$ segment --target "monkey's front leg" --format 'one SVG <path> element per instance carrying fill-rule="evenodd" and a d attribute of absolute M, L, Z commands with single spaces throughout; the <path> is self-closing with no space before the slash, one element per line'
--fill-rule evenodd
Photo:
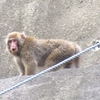
<path fill-rule="evenodd" d="M 25 75 L 31 75 L 36 73 L 37 63 L 34 59 L 33 61 L 31 60 L 26 63 L 26 61 L 23 63 L 25 67 Z"/>
<path fill-rule="evenodd" d="M 20 74 L 19 76 L 21 76 L 25 75 L 25 69 L 20 59 L 21 58 L 16 57 L 18 58 L 14 58 L 15 63 Z"/>

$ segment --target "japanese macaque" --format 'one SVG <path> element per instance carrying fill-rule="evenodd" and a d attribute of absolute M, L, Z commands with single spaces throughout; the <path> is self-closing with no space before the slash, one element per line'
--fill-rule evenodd
<path fill-rule="evenodd" d="M 6 42 L 6 48 L 9 53 L 14 57 L 14 60 L 16 64 L 18 67 L 19 72 L 21 76 L 24 75 L 31 75 L 36 73 L 36 68 L 41 67 L 43 67 L 45 69 L 52 66 L 69 57 L 81 51 L 81 50 L 80 46 L 73 42 L 68 41 L 61 39 L 37 39 L 34 37 L 30 36 L 26 36 L 25 34 L 17 32 L 12 32 L 7 35 Z M 78 57 L 62 65 L 60 68 L 71 68 L 74 63 L 74 67 L 78 68 L 79 66 L 80 57 Z M 56 70 L 58 69 L 53 69 Z"/>

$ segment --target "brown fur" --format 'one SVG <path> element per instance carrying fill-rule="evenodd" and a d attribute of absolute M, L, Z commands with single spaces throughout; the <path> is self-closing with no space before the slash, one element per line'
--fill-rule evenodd
<path fill-rule="evenodd" d="M 44 66 L 44 70 L 45 69 L 71 56 L 81 51 L 81 50 L 80 46 L 73 42 L 68 41 L 59 39 L 46 39 L 48 40 L 37 39 L 33 37 L 27 36 L 27 37 L 23 34 L 17 32 L 13 32 L 9 34 L 8 35 L 6 41 L 7 47 L 7 51 L 12 54 L 15 60 L 15 62 L 17 65 L 19 69 L 20 75 L 28 75 L 35 74 L 36 68 L 39 66 Z M 16 38 L 19 44 L 18 45 L 19 50 L 17 55 L 13 54 L 9 51 L 8 39 L 9 40 L 11 38 Z M 74 65 L 77 69 L 79 66 L 79 61 L 80 57 L 78 57 L 73 60 L 67 63 L 60 67 L 61 68 L 70 68 L 73 63 L 74 63 Z"/>

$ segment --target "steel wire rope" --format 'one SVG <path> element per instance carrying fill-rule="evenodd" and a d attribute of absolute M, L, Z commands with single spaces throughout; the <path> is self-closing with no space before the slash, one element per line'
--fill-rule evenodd
<path fill-rule="evenodd" d="M 31 80 L 36 78 L 42 75 L 43 74 L 44 74 L 56 68 L 69 61 L 75 58 L 88 51 L 98 46 L 100 46 L 100 42 L 97 42 L 97 43 L 93 45 L 78 53 L 62 61 L 57 64 L 52 66 L 47 69 L 40 72 L 35 75 L 32 75 L 32 76 L 28 78 L 23 81 L 20 82 L 12 86 L 11 87 L 0 92 L 0 95 L 4 94 L 22 85 L 26 83 L 27 82 L 31 81 Z"/>

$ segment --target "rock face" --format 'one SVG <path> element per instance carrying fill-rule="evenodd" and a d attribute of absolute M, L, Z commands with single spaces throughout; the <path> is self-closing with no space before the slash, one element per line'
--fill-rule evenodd
<path fill-rule="evenodd" d="M 24 32 L 28 35 L 33 35 L 37 37 L 46 39 L 47 38 L 60 38 L 68 40 L 74 41 L 81 45 L 82 49 L 84 49 L 89 46 L 92 45 L 91 43 L 98 38 L 99 38 L 100 22 L 100 1 L 98 0 L 50 0 L 23 0 L 3 0 L 1 1 L 0 2 L 0 42 L 0 63 L 0 78 L 5 78 L 18 75 L 15 65 L 12 60 L 12 57 L 8 55 L 5 51 L 5 41 L 4 41 L 6 36 L 9 32 L 16 31 Z M 91 65 L 98 64 L 100 61 L 100 57 L 99 55 L 100 51 L 94 52 L 90 51 L 92 52 L 85 53 L 82 58 L 81 65 L 81 67 L 85 67 L 85 68 Z"/>
<path fill-rule="evenodd" d="M 98 66 L 91 66 L 87 68 L 71 69 L 66 69 L 53 72 L 47 73 L 31 81 L 30 81 L 23 85 L 2 95 L 0 95 L 0 100 L 100 100 L 100 65 L 96 65 Z M 0 80 L 0 92 L 3 90 L 8 88 L 27 78 L 31 77 L 30 76 L 24 77 L 16 77 L 5 79 Z"/>

